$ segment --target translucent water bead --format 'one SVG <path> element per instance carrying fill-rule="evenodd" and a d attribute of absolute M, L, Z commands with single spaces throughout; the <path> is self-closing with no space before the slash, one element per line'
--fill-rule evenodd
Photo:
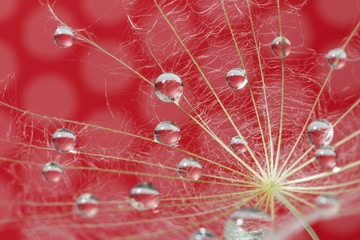
<path fill-rule="evenodd" d="M 94 217 L 97 213 L 99 209 L 99 202 L 97 198 L 93 195 L 89 193 L 84 193 L 86 194 L 83 194 L 77 199 L 76 204 L 76 208 L 78 213 L 83 217 L 88 217 L 86 218 Z"/>
<path fill-rule="evenodd" d="M 177 75 L 173 73 L 162 73 L 157 79 L 155 83 L 155 92 L 156 94 L 159 98 L 160 99 L 165 102 L 172 102 L 176 101 L 180 98 L 183 93 L 183 84 L 181 78 Z"/>
<path fill-rule="evenodd" d="M 202 167 L 201 163 L 197 160 L 193 158 L 186 158 L 181 161 L 180 162 L 178 166 L 178 172 L 181 177 L 184 178 L 195 180 L 197 180 L 201 177 L 202 173 Z"/>
<path fill-rule="evenodd" d="M 180 137 L 180 130 L 178 126 L 174 123 L 170 121 L 166 121 L 159 123 L 156 127 L 154 133 L 155 140 L 158 142 L 169 145 L 173 145 L 177 143 L 179 141 Z"/>
<path fill-rule="evenodd" d="M 328 122 L 328 121 L 320 119 L 322 120 L 316 120 L 312 122 L 309 126 L 307 130 L 307 136 L 311 143 L 317 146 L 322 146 L 330 144 L 333 138 L 334 132 L 332 125 Z"/>
<path fill-rule="evenodd" d="M 246 86 L 246 85 L 248 81 L 247 77 L 243 69 L 234 68 L 227 73 L 226 77 L 226 81 L 228 86 L 233 89 L 241 89 Z"/>
<path fill-rule="evenodd" d="M 274 39 L 271 45 L 271 49 L 274 55 L 274 56 L 278 57 L 282 57 L 283 55 L 283 49 L 284 51 L 284 57 L 288 56 L 290 54 L 291 50 L 291 44 L 289 40 L 287 38 L 283 37 L 278 37 Z"/>
<path fill-rule="evenodd" d="M 333 148 L 325 146 L 318 149 L 315 154 L 316 158 L 316 161 L 319 167 L 320 166 L 322 168 L 333 168 L 336 164 L 337 156 L 336 152 Z"/>
<path fill-rule="evenodd" d="M 130 193 L 130 202 L 133 207 L 139 210 L 142 210 L 153 209 L 157 207 L 160 201 L 160 194 L 156 187 L 151 184 L 147 183 L 141 183 L 132 188 L 131 192 Z"/>
<path fill-rule="evenodd" d="M 335 69 L 339 69 L 345 66 L 347 55 L 342 49 L 338 48 L 330 51 L 327 55 L 327 60 L 330 67 Z"/>
<path fill-rule="evenodd" d="M 320 216 L 325 218 L 334 216 L 338 213 L 340 209 L 340 205 L 341 205 L 339 200 L 336 196 L 327 194 L 323 195 L 321 195 L 317 198 L 316 203 L 316 207 L 317 211 Z"/>
<path fill-rule="evenodd" d="M 67 129 L 59 129 L 53 134 L 52 139 L 52 144 L 55 150 L 59 151 L 57 152 L 66 153 L 71 151 L 74 149 L 76 142 L 76 137 L 73 132 Z"/>
<path fill-rule="evenodd" d="M 190 240 L 215 240 L 216 238 L 216 236 L 211 232 L 204 228 L 201 228 L 191 236 Z"/>
<path fill-rule="evenodd" d="M 57 46 L 61 48 L 66 48 L 71 47 L 74 41 L 74 36 L 73 32 L 70 27 L 65 26 L 61 26 L 57 28 L 54 34 L 54 41 Z"/>
<path fill-rule="evenodd" d="M 247 143 L 245 139 L 243 140 L 239 137 L 238 136 L 234 137 L 231 141 L 231 147 L 234 153 L 239 154 L 239 153 L 243 153 L 247 151 L 246 144 L 247 146 Z"/>
<path fill-rule="evenodd" d="M 63 175 L 63 170 L 61 166 L 58 163 L 54 162 L 49 162 L 44 166 L 42 171 L 43 177 L 47 182 L 52 183 L 58 183 L 61 179 Z"/>

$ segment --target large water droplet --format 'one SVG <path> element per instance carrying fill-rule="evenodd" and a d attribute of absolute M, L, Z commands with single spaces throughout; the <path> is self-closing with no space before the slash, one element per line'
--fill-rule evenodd
<path fill-rule="evenodd" d="M 78 213 L 83 217 L 94 217 L 97 213 L 99 209 L 99 202 L 97 198 L 93 195 L 89 193 L 84 193 L 86 194 L 83 194 L 77 199 L 76 204 L 76 208 Z"/>
<path fill-rule="evenodd" d="M 247 150 L 246 146 L 247 144 L 247 143 L 245 139 L 243 140 L 239 137 L 238 136 L 234 137 L 231 141 L 231 147 L 234 152 L 235 153 L 237 154 L 246 152 Z"/>
<path fill-rule="evenodd" d="M 335 196 L 334 195 L 324 194 L 326 195 L 321 195 L 317 198 L 316 203 L 316 205 L 317 211 L 320 216 L 325 218 L 334 216 L 339 212 L 340 208 L 340 203 L 339 199 Z"/>
<path fill-rule="evenodd" d="M 132 188 L 130 195 L 130 202 L 133 207 L 139 210 L 142 210 L 153 209 L 157 207 L 160 201 L 160 195 L 156 187 L 151 184 L 147 183 L 141 183 Z"/>
<path fill-rule="evenodd" d="M 160 123 L 156 126 L 154 134 L 155 138 L 156 141 L 169 145 L 173 145 L 177 143 L 179 141 L 180 137 L 180 130 L 178 126 L 174 123 L 170 121 L 165 121 Z"/>
<path fill-rule="evenodd" d="M 61 26 L 57 28 L 54 34 L 54 40 L 56 45 L 61 48 L 66 48 L 71 47 L 74 41 L 74 36 L 73 32 L 70 27 L 65 26 Z"/>
<path fill-rule="evenodd" d="M 322 168 L 332 168 L 335 166 L 337 158 L 337 155 L 334 149 L 330 147 L 325 146 L 318 149 L 315 154 L 317 164 Z"/>
<path fill-rule="evenodd" d="M 260 240 L 265 239 L 269 236 L 271 227 L 271 218 L 267 213 L 262 210 L 254 208 L 244 208 L 237 211 L 230 215 L 229 219 L 225 225 L 225 239 L 230 240 L 236 239 L 241 240 L 248 240 L 253 239 Z"/>
<path fill-rule="evenodd" d="M 74 149 L 76 142 L 76 137 L 73 132 L 67 129 L 59 129 L 53 134 L 52 139 L 52 144 L 53 146 L 58 152 L 65 153 L 72 151 Z"/>
<path fill-rule="evenodd" d="M 335 69 L 339 69 L 343 67 L 345 67 L 344 66 L 346 62 L 347 55 L 342 49 L 338 48 L 330 51 L 327 56 L 327 60 L 330 67 Z"/>
<path fill-rule="evenodd" d="M 63 170 L 61 166 L 58 163 L 54 162 L 49 162 L 44 166 L 42 171 L 43 177 L 47 182 L 52 183 L 58 183 L 61 179 L 63 175 Z"/>
<path fill-rule="evenodd" d="M 173 73 L 162 73 L 157 79 L 155 83 L 155 92 L 156 94 L 162 101 L 167 102 L 173 102 L 178 100 L 181 96 L 183 92 L 183 84 L 181 78 L 177 75 Z"/>
<path fill-rule="evenodd" d="M 199 230 L 192 235 L 191 240 L 215 240 L 216 238 L 214 234 L 210 231 L 208 231 L 208 230 L 204 228 L 200 228 Z"/>
<path fill-rule="evenodd" d="M 311 123 L 308 128 L 307 133 L 308 138 L 312 144 L 316 145 L 317 146 L 322 146 L 330 144 L 333 138 L 334 132 L 332 125 L 328 122 L 328 121 L 320 119 L 322 120 L 316 120 Z"/>
<path fill-rule="evenodd" d="M 202 167 L 201 163 L 197 160 L 193 158 L 186 158 L 181 161 L 180 162 L 178 166 L 178 172 L 181 177 L 184 178 L 195 180 L 197 180 L 201 177 L 202 171 Z"/>
<path fill-rule="evenodd" d="M 229 71 L 226 76 L 226 81 L 229 87 L 233 89 L 240 89 L 244 87 L 247 83 L 248 82 L 247 77 L 244 71 L 244 70 L 236 68 Z"/>
<path fill-rule="evenodd" d="M 291 44 L 289 40 L 287 38 L 283 37 L 278 37 L 274 39 L 271 45 L 271 49 L 274 55 L 274 56 L 279 57 L 283 57 L 281 56 L 285 57 L 289 55 L 291 50 Z M 283 55 L 283 50 L 284 52 L 284 56 Z"/>

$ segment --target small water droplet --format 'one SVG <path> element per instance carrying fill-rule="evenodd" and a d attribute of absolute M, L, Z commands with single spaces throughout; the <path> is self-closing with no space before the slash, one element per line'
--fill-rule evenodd
<path fill-rule="evenodd" d="M 317 164 L 322 168 L 332 168 L 335 166 L 337 158 L 337 156 L 336 152 L 333 148 L 325 146 L 318 149 L 315 154 Z"/>
<path fill-rule="evenodd" d="M 242 89 L 247 83 L 248 82 L 247 77 L 244 71 L 244 70 L 236 68 L 229 71 L 226 76 L 226 81 L 229 87 L 233 89 Z"/>
<path fill-rule="evenodd" d="M 330 144 L 333 138 L 334 132 L 332 125 L 327 121 L 322 119 L 318 120 L 316 120 L 311 123 L 308 128 L 307 133 L 308 138 L 312 144 L 316 145 L 317 146 L 322 146 Z"/>
<path fill-rule="evenodd" d="M 58 183 L 61 179 L 63 175 L 63 170 L 61 166 L 56 162 L 49 162 L 44 166 L 42 171 L 43 177 L 47 182 L 52 183 Z"/>
<path fill-rule="evenodd" d="M 208 230 L 204 228 L 200 228 L 199 230 L 192 235 L 191 240 L 215 240 L 216 238 L 214 234 L 210 231 L 208 231 Z"/>
<path fill-rule="evenodd" d="M 179 141 L 180 137 L 180 130 L 178 126 L 174 123 L 170 121 L 165 121 L 160 123 L 156 126 L 154 134 L 155 138 L 156 141 L 162 143 L 169 145 L 173 145 L 177 143 Z"/>
<path fill-rule="evenodd" d="M 77 199 L 76 204 L 76 208 L 78 213 L 83 217 L 88 217 L 86 218 L 93 217 L 97 214 L 97 213 L 99 209 L 99 202 L 97 198 L 93 195 L 89 193 L 84 193 L 86 194 L 83 194 Z"/>
<path fill-rule="evenodd" d="M 70 27 L 65 26 L 61 26 L 57 28 L 54 34 L 54 40 L 56 45 L 61 48 L 66 48 L 71 47 L 74 41 L 74 36 L 73 32 Z"/>
<path fill-rule="evenodd" d="M 270 235 L 270 230 L 272 225 L 270 216 L 262 210 L 254 208 L 245 208 L 238 210 L 231 214 L 228 220 L 225 225 L 225 240 L 231 240 L 235 239 L 242 240 L 254 239 L 258 240 L 265 239 Z"/>
<path fill-rule="evenodd" d="M 183 92 L 183 84 L 181 78 L 177 75 L 173 73 L 162 73 L 157 79 L 155 83 L 155 92 L 156 94 L 159 98 L 160 99 L 165 102 L 173 102 L 178 100 L 181 96 Z"/>
<path fill-rule="evenodd" d="M 74 149 L 76 142 L 76 137 L 73 132 L 67 129 L 59 129 L 53 134 L 52 139 L 52 144 L 55 150 L 56 150 L 61 153 L 66 153 L 71 151 Z"/>
<path fill-rule="evenodd" d="M 323 195 L 321 195 L 317 198 L 316 202 L 316 206 L 318 214 L 322 217 L 326 218 L 329 217 L 334 216 L 338 213 L 340 209 L 340 205 L 341 205 L 339 200 L 336 196 L 327 194 Z"/>
<path fill-rule="evenodd" d="M 202 173 L 202 167 L 201 163 L 197 160 L 193 158 L 186 158 L 181 161 L 180 162 L 178 166 L 178 172 L 181 177 L 184 178 L 195 180 L 197 180 L 201 177 Z"/>
<path fill-rule="evenodd" d="M 246 144 L 247 146 L 247 143 L 245 139 L 243 140 L 239 137 L 238 136 L 234 137 L 231 141 L 231 147 L 234 153 L 239 154 L 239 153 L 243 153 L 247 151 Z"/>
<path fill-rule="evenodd" d="M 288 56 L 290 54 L 291 48 L 291 44 L 289 40 L 287 38 L 283 37 L 278 37 L 274 39 L 271 45 L 271 49 L 274 55 L 274 56 L 278 57 L 282 57 L 283 55 L 283 49 L 284 51 L 284 57 Z"/>
<path fill-rule="evenodd" d="M 151 184 L 147 183 L 141 183 L 132 188 L 130 195 L 130 202 L 133 207 L 139 210 L 142 210 L 153 209 L 157 207 L 160 201 L 160 195 L 156 187 Z"/>
<path fill-rule="evenodd" d="M 338 48 L 330 51 L 327 56 L 327 60 L 330 67 L 335 69 L 339 69 L 343 67 L 345 67 L 344 66 L 346 62 L 347 55 L 342 49 Z"/>

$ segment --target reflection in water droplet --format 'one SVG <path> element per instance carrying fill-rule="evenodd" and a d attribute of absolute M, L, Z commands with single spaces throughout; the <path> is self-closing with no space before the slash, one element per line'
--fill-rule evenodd
<path fill-rule="evenodd" d="M 57 28 L 54 34 L 54 40 L 56 45 L 61 48 L 66 48 L 71 47 L 74 41 L 74 35 L 71 29 L 72 28 L 70 28 L 66 26 L 61 26 Z"/>
<path fill-rule="evenodd" d="M 214 240 L 216 239 L 215 235 L 211 232 L 207 230 L 204 228 L 200 228 L 199 230 L 192 235 L 191 240 Z"/>
<path fill-rule="evenodd" d="M 237 136 L 235 137 L 231 140 L 231 147 L 234 152 L 235 153 L 237 154 L 246 152 L 247 151 L 246 144 L 247 146 L 247 142 L 242 140 L 240 137 Z"/>
<path fill-rule="evenodd" d="M 58 163 L 54 162 L 49 162 L 44 166 L 42 171 L 43 177 L 47 182 L 52 183 L 58 183 L 61 179 L 63 175 L 63 170 L 61 166 Z"/>
<path fill-rule="evenodd" d="M 342 49 L 338 48 L 330 51 L 327 56 L 327 60 L 330 67 L 335 69 L 339 69 L 345 66 L 347 55 Z"/>
<path fill-rule="evenodd" d="M 308 138 L 312 144 L 316 145 L 317 146 L 322 146 L 330 144 L 333 138 L 334 133 L 332 125 L 328 122 L 328 121 L 320 119 L 322 120 L 316 120 L 311 123 L 308 128 L 307 133 Z"/>
<path fill-rule="evenodd" d="M 274 39 L 271 45 L 271 49 L 274 55 L 274 56 L 278 57 L 282 57 L 283 55 L 283 50 L 284 52 L 284 57 L 288 56 L 290 54 L 291 48 L 291 44 L 289 40 L 287 38 L 283 37 L 278 37 Z"/>
<path fill-rule="evenodd" d="M 322 217 L 325 218 L 334 216 L 339 212 L 340 208 L 340 202 L 338 198 L 336 196 L 327 194 L 325 195 L 321 195 L 317 198 L 316 202 L 316 206 L 318 214 Z"/>
<path fill-rule="evenodd" d="M 173 102 L 178 100 L 181 96 L 183 92 L 183 84 L 181 78 L 177 75 L 173 73 L 162 73 L 157 79 L 155 83 L 155 92 L 156 94 L 159 98 L 160 99 L 165 102 Z"/>
<path fill-rule="evenodd" d="M 53 146 L 58 152 L 65 153 L 72 151 L 74 149 L 76 142 L 76 138 L 73 132 L 67 129 L 59 129 L 53 134 L 52 139 L 52 144 Z"/>
<path fill-rule="evenodd" d="M 170 121 L 165 121 L 160 123 L 156 126 L 154 134 L 155 138 L 156 141 L 162 143 L 169 145 L 173 145 L 177 143 L 179 141 L 180 137 L 180 130 L 178 126 L 174 123 Z"/>
<path fill-rule="evenodd" d="M 133 207 L 139 210 L 142 210 L 153 209 L 157 207 L 160 201 L 160 195 L 156 187 L 151 184 L 147 183 L 141 183 L 132 188 L 130 195 L 130 202 Z"/>
<path fill-rule="evenodd" d="M 88 217 L 86 218 L 93 217 L 97 214 L 99 207 L 99 202 L 97 198 L 93 195 L 89 193 L 84 193 L 86 194 L 83 194 L 77 199 L 76 204 L 76 208 L 78 213 L 83 217 Z"/>
<path fill-rule="evenodd" d="M 247 83 L 248 82 L 247 77 L 244 71 L 244 70 L 236 68 L 229 71 L 226 76 L 226 81 L 229 87 L 233 89 L 242 89 Z"/>
<path fill-rule="evenodd" d="M 202 167 L 201 163 L 197 160 L 193 158 L 186 158 L 181 161 L 180 162 L 178 166 L 178 172 L 181 177 L 189 179 L 197 180 L 201 177 L 202 171 Z"/>
<path fill-rule="evenodd" d="M 317 164 L 322 168 L 332 168 L 335 166 L 337 158 L 337 155 L 334 149 L 330 147 L 326 147 L 326 146 L 318 149 L 315 154 Z"/>

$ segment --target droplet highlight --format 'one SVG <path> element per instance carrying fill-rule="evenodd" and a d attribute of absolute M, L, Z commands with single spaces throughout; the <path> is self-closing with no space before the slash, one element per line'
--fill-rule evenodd
<path fill-rule="evenodd" d="M 130 195 L 130 202 L 133 207 L 139 210 L 142 210 L 155 209 L 158 205 L 160 201 L 160 194 L 156 187 L 151 184 L 147 183 L 142 183 L 137 185 L 131 190 Z"/>
<path fill-rule="evenodd" d="M 334 132 L 332 125 L 327 121 L 322 119 L 320 120 L 316 120 L 311 123 L 308 128 L 307 133 L 308 138 L 312 144 L 316 145 L 317 146 L 322 146 L 329 145 L 331 142 L 333 138 Z"/>
<path fill-rule="evenodd" d="M 52 144 L 55 150 L 56 150 L 61 153 L 65 153 L 69 152 L 73 150 L 76 144 L 76 137 L 73 132 L 67 129 L 59 129 L 53 134 L 52 139 Z"/>
<path fill-rule="evenodd" d="M 317 212 L 321 217 L 326 218 L 334 216 L 338 213 L 340 209 L 340 204 L 341 206 L 339 199 L 334 195 L 324 194 L 326 195 L 321 195 L 317 198 L 316 202 L 316 206 Z"/>
<path fill-rule="evenodd" d="M 74 41 L 74 36 L 73 32 L 70 27 L 65 26 L 61 26 L 57 28 L 54 34 L 54 41 L 57 46 L 61 48 L 67 48 L 71 47 Z"/>
<path fill-rule="evenodd" d="M 337 154 L 335 150 L 334 149 L 330 147 L 325 146 L 320 148 L 315 152 L 316 160 L 317 165 L 324 169 L 331 168 L 335 167 L 337 158 Z"/>
<path fill-rule="evenodd" d="M 344 67 L 346 62 L 347 55 L 342 49 L 338 48 L 330 51 L 327 55 L 327 61 L 330 67 L 334 69 L 340 69 Z"/>
<path fill-rule="evenodd" d="M 289 40 L 287 38 L 283 37 L 278 37 L 274 39 L 271 45 L 271 49 L 275 57 L 285 57 L 289 55 L 291 51 L 291 44 Z"/>
<path fill-rule="evenodd" d="M 42 171 L 43 177 L 48 183 L 58 183 L 62 178 L 63 174 L 63 170 L 61 166 L 56 162 L 49 162 L 44 166 Z"/>
<path fill-rule="evenodd" d="M 247 143 L 245 139 L 244 140 L 237 136 L 235 137 L 231 140 L 231 148 L 233 151 L 233 152 L 237 154 L 244 153 L 247 151 L 246 144 L 247 146 Z"/>
<path fill-rule="evenodd" d="M 183 84 L 181 78 L 177 75 L 173 73 L 162 73 L 157 79 L 155 83 L 155 92 L 159 99 L 165 102 L 172 102 L 176 101 L 182 96 L 183 92 Z"/>
<path fill-rule="evenodd" d="M 197 160 L 193 158 L 186 158 L 181 161 L 180 162 L 178 166 L 178 172 L 180 176 L 180 177 L 188 179 L 197 180 L 201 177 L 202 173 L 202 167 L 201 163 Z"/>
<path fill-rule="evenodd" d="M 191 236 L 191 240 L 215 240 L 216 238 L 216 236 L 210 231 L 204 228 L 201 228 Z"/>
<path fill-rule="evenodd" d="M 83 194 L 77 199 L 76 204 L 76 209 L 78 213 L 79 214 L 83 217 L 90 218 L 90 217 L 94 217 L 97 213 L 99 209 L 99 202 L 97 198 L 93 195 L 89 193 L 84 193 L 86 194 Z"/>
<path fill-rule="evenodd" d="M 159 123 L 156 127 L 154 132 L 155 140 L 156 141 L 165 144 L 169 145 L 173 145 L 177 143 L 179 141 L 180 137 L 180 130 L 178 126 L 174 123 L 170 121 L 166 121 Z"/>
<path fill-rule="evenodd" d="M 233 89 L 241 89 L 245 87 L 248 81 L 247 76 L 244 70 L 238 68 L 234 68 L 227 73 L 226 77 L 226 81 L 228 86 Z"/>

